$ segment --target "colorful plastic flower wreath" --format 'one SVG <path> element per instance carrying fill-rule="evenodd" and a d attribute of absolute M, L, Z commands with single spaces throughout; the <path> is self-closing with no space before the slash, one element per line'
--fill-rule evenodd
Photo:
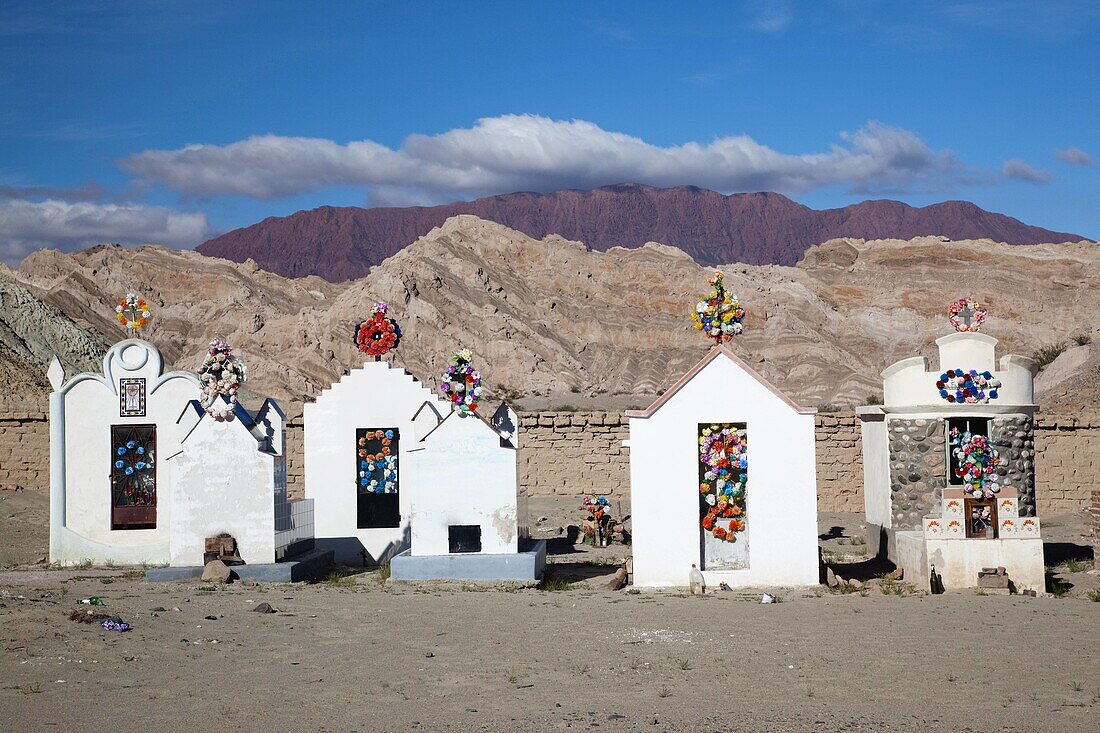
<path fill-rule="evenodd" d="M 980 403 L 986 403 L 998 397 L 998 389 L 1001 385 L 1000 380 L 995 379 L 989 371 L 978 372 L 977 370 L 950 369 L 941 374 L 936 384 L 940 397 L 951 403 L 969 404 Z"/>
<path fill-rule="evenodd" d="M 745 430 L 740 430 L 729 425 L 713 424 L 701 431 L 699 454 L 701 463 L 700 502 L 701 527 L 720 540 L 735 542 L 738 534 L 746 530 L 747 435 Z"/>
<path fill-rule="evenodd" d="M 147 324 L 150 314 L 148 303 L 144 298 L 134 293 L 128 293 L 115 308 L 117 321 L 133 335 Z"/>
<path fill-rule="evenodd" d="M 717 270 L 709 280 L 713 288 L 709 295 L 698 302 L 692 315 L 692 321 L 696 330 L 702 331 L 708 338 L 714 338 L 716 345 L 729 341 L 733 335 L 742 333 L 745 313 L 740 304 L 738 298 L 725 290 L 723 271 Z"/>
<path fill-rule="evenodd" d="M 398 346 L 401 335 L 401 331 L 395 320 L 387 316 L 389 306 L 384 302 L 380 301 L 373 306 L 370 319 L 360 323 L 356 329 L 356 343 L 359 350 L 364 353 L 371 356 L 380 357 Z"/>
<path fill-rule="evenodd" d="M 115 456 L 114 467 L 122 472 L 125 476 L 134 478 L 128 479 L 123 485 L 123 489 L 117 499 L 118 505 L 131 506 L 149 506 L 153 500 L 153 494 L 152 485 L 142 480 L 148 472 L 152 471 L 154 467 L 153 456 L 143 444 L 131 439 L 115 447 Z"/>
<path fill-rule="evenodd" d="M 965 493 L 984 499 L 993 499 L 1000 490 L 996 470 L 1001 461 L 998 453 L 986 436 L 961 431 L 953 427 L 950 434 L 951 439 L 952 453 L 959 465 L 954 474 L 963 481 Z"/>
<path fill-rule="evenodd" d="M 469 348 L 464 348 L 452 356 L 449 364 L 441 379 L 440 389 L 446 399 L 457 409 L 464 412 L 476 410 L 482 391 L 480 373 L 471 365 L 472 353 Z"/>
<path fill-rule="evenodd" d="M 951 304 L 949 308 L 949 321 L 957 332 L 979 332 L 987 317 L 987 309 L 972 298 L 960 298 Z M 968 315 L 970 320 L 964 317 Z"/>
<path fill-rule="evenodd" d="M 199 377 L 202 382 L 203 406 L 206 412 L 217 420 L 232 420 L 239 387 L 246 381 L 247 369 L 244 362 L 232 354 L 232 349 L 223 337 L 214 337 L 209 346 L 209 350 L 198 372 Z M 230 403 L 228 408 L 214 409 L 219 395 L 225 395 Z"/>
<path fill-rule="evenodd" d="M 359 473 L 359 483 L 365 493 L 389 494 L 396 493 L 397 479 L 397 455 L 392 453 L 392 441 L 394 437 L 394 430 L 367 431 L 358 441 Z"/>

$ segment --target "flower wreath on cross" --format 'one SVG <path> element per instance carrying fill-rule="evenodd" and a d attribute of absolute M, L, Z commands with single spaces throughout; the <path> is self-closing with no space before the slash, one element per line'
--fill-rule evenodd
<path fill-rule="evenodd" d="M 987 317 L 987 308 L 972 298 L 960 298 L 952 303 L 949 307 L 949 320 L 954 329 L 959 332 L 979 332 Z"/>
<path fill-rule="evenodd" d="M 372 307 L 370 319 L 360 323 L 356 329 L 356 346 L 362 352 L 377 359 L 397 347 L 402 334 L 399 326 L 393 318 L 388 317 L 388 305 L 384 301 L 380 301 Z"/>
<path fill-rule="evenodd" d="M 115 306 L 116 318 L 121 325 L 133 336 L 141 329 L 146 326 L 150 317 L 149 305 L 145 299 L 137 294 L 130 292 Z"/>

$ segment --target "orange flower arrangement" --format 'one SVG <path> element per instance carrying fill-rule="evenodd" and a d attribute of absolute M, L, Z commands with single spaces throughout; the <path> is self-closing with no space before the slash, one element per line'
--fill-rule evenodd
<path fill-rule="evenodd" d="M 132 333 L 135 333 L 146 325 L 150 316 L 149 306 L 144 298 L 134 293 L 129 293 L 121 299 L 115 309 L 118 322 Z"/>

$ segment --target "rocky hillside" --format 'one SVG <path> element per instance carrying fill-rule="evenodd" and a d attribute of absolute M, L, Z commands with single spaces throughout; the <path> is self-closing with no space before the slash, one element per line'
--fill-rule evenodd
<path fill-rule="evenodd" d="M 503 224 L 537 239 L 556 234 L 604 252 L 612 246 L 635 248 L 653 240 L 682 249 L 701 264 L 742 263 L 794 265 L 810 246 L 838 237 L 873 239 L 942 235 L 954 240 L 985 238 L 1015 244 L 1079 241 L 1081 236 L 1033 227 L 1005 215 L 988 212 L 968 202 L 951 201 L 920 208 L 889 200 L 868 201 L 838 209 L 816 211 L 775 193 L 722 194 L 694 187 L 659 189 L 634 183 L 583 191 L 565 190 L 547 194 L 515 193 L 432 207 L 388 208 L 325 207 L 272 219 L 226 233 L 197 247 L 204 254 L 242 262 L 250 258 L 268 270 L 292 277 L 315 274 L 336 282 L 365 276 L 368 270 L 457 214 L 469 214 Z"/>
<path fill-rule="evenodd" d="M 0 401 L 5 402 L 46 393 L 49 389 L 45 372 L 54 355 L 58 355 L 69 373 L 99 369 L 103 354 L 111 343 L 101 333 L 81 327 L 60 310 L 45 303 L 22 286 L 13 281 L 12 272 L 0 264 L 0 380 L 5 388 Z"/>
<path fill-rule="evenodd" d="M 644 404 L 651 395 L 667 387 L 708 349 L 707 341 L 690 328 L 687 316 L 710 272 L 679 249 L 659 244 L 597 252 L 555 235 L 538 240 L 504 226 L 469 216 L 453 217 L 358 280 L 334 285 L 318 277 L 290 280 L 261 269 L 253 262 L 238 263 L 164 248 L 103 246 L 71 254 L 43 250 L 29 257 L 10 277 L 76 323 L 116 340 L 122 334 L 111 319 L 114 298 L 129 289 L 140 290 L 154 305 L 151 338 L 177 368 L 195 368 L 211 336 L 225 335 L 250 366 L 250 387 L 296 401 L 316 393 L 362 360 L 352 341 L 353 328 L 378 298 L 388 301 L 406 334 L 395 360 L 432 385 L 453 349 L 470 346 L 493 392 L 523 395 L 526 406 Z M 943 310 L 952 298 L 969 293 L 989 304 L 992 314 L 985 331 L 1002 340 L 1002 349 L 1030 355 L 1039 347 L 1095 332 L 1094 317 L 1084 304 L 1100 301 L 1100 246 L 1085 244 L 1016 247 L 984 241 L 950 241 L 926 236 L 909 241 L 842 239 L 811 247 L 797 267 L 728 265 L 727 281 L 748 309 L 746 332 L 732 347 L 765 375 L 809 406 L 853 405 L 878 396 L 881 368 L 919 352 L 934 356 L 933 340 L 951 330 Z"/>

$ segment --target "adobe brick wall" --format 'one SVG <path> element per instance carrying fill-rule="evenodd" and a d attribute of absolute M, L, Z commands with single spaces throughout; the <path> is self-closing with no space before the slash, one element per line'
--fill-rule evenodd
<path fill-rule="evenodd" d="M 1038 512 L 1039 516 L 1078 511 L 1091 505 L 1091 492 L 1100 487 L 1100 414 L 1071 416 L 1048 415 L 1039 414 L 1035 429 L 1035 469 Z"/>
<path fill-rule="evenodd" d="M 1091 529 L 1091 535 L 1094 547 L 1094 556 L 1100 559 L 1100 487 L 1091 491 L 1091 505 L 1090 509 L 1091 517 L 1090 527 Z"/>
<path fill-rule="evenodd" d="M 48 413 L 42 410 L 11 408 L 6 409 L 0 405 L 0 488 L 20 488 L 47 491 L 49 487 L 49 432 Z"/>
<path fill-rule="evenodd" d="M 620 445 L 628 436 L 627 419 L 619 412 L 543 412 L 521 414 L 520 482 L 532 496 L 602 494 L 627 498 L 629 494 L 628 450 Z M 1039 516 L 1093 509 L 1093 523 L 1100 523 L 1100 414 L 1092 416 L 1039 415 L 1035 431 L 1035 467 Z M 817 461 L 819 512 L 859 512 L 863 511 L 861 451 L 858 420 L 852 413 L 830 413 L 817 416 Z M 0 488 L 20 487 L 46 491 L 49 484 L 49 427 L 47 413 L 39 408 L 0 404 Z M 304 496 L 302 421 L 301 412 L 288 416 L 288 492 L 291 497 Z"/>

